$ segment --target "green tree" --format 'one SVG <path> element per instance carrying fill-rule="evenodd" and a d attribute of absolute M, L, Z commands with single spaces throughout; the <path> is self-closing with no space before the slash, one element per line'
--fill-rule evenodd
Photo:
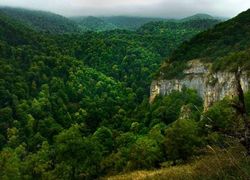
<path fill-rule="evenodd" d="M 175 122 L 169 127 L 168 127 L 166 131 L 165 142 L 165 146 L 167 157 L 169 160 L 173 160 L 175 164 L 176 160 L 186 160 L 195 153 L 195 148 L 199 146 L 201 142 L 200 135 L 199 137 L 198 131 L 198 127 L 197 123 L 193 120 L 180 119 Z"/>
<path fill-rule="evenodd" d="M 25 177 L 28 177 L 32 179 L 47 179 L 49 175 L 49 173 L 48 173 L 52 168 L 52 163 L 50 146 L 49 146 L 48 142 L 44 141 L 41 147 L 37 152 L 33 153 L 31 153 L 25 157 L 24 161 L 22 164 L 22 168 L 21 168 L 23 172 L 21 172 L 27 176 Z"/>
<path fill-rule="evenodd" d="M 64 178 L 62 179 L 68 178 L 72 179 L 85 178 L 89 178 L 98 175 L 99 168 L 98 168 L 101 158 L 100 146 L 97 142 L 85 137 L 83 137 L 80 131 L 80 126 L 76 124 L 71 127 L 70 129 L 62 131 L 59 135 L 56 136 L 55 143 L 55 151 L 56 159 L 58 163 L 56 166 L 55 172 L 58 178 Z"/>
<path fill-rule="evenodd" d="M 211 107 L 210 107 L 208 111 L 204 113 L 204 117 L 201 122 L 202 125 L 205 129 L 205 126 L 209 126 L 211 127 L 210 130 L 214 131 L 218 131 L 218 132 L 231 134 L 236 132 L 237 128 L 239 128 L 239 123 L 236 112 L 235 111 L 231 104 L 233 103 L 229 100 L 225 99 L 224 100 L 217 102 Z"/>
<path fill-rule="evenodd" d="M 155 140 L 145 136 L 146 137 L 141 137 L 137 139 L 137 140 L 131 147 L 129 154 L 129 160 L 127 166 L 127 168 L 130 170 L 141 169 L 150 169 L 148 168 L 156 167 L 159 163 L 163 161 L 163 153 L 159 145 Z"/>
<path fill-rule="evenodd" d="M 19 157 L 15 151 L 16 150 L 14 150 L 10 148 L 4 148 L 0 153 L 0 179 L 7 180 L 11 179 L 16 180 L 21 179 L 21 173 L 20 171 L 21 161 Z"/>
<path fill-rule="evenodd" d="M 100 127 L 100 129 L 99 127 L 95 133 L 94 133 L 92 138 L 97 142 L 102 145 L 103 149 L 103 151 L 102 149 L 103 154 L 108 154 L 112 151 L 114 146 L 113 137 L 111 130 L 105 127 Z"/>

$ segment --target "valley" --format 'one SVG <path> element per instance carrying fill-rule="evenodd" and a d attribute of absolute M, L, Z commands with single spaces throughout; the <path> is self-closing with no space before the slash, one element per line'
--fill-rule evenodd
<path fill-rule="evenodd" d="M 250 93 L 249 89 L 250 49 L 250 9 L 228 20 L 204 14 L 200 14 L 180 19 L 131 16 L 83 16 L 67 17 L 49 12 L 20 8 L 0 7 L 0 179 L 166 179 L 237 179 L 246 179 L 250 177 L 250 161 L 247 155 L 250 151 L 249 131 Z"/>

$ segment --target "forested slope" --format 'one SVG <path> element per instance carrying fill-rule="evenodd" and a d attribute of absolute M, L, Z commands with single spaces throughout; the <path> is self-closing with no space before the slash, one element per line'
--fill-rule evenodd
<path fill-rule="evenodd" d="M 48 12 L 32 10 L 30 10 L 18 8 L 0 7 L 0 12 L 5 14 L 12 18 L 21 22 L 37 31 L 41 32 L 57 34 L 70 33 L 74 33 L 79 32 L 80 29 L 78 28 L 77 24 L 70 20 L 62 16 Z"/>
<path fill-rule="evenodd" d="M 89 32 L 82 35 L 65 36 L 56 38 L 63 49 L 61 52 L 68 52 L 75 57 L 82 60 L 87 65 L 98 70 L 105 74 L 114 78 L 122 83 L 127 87 L 132 89 L 136 94 L 137 100 L 139 103 L 144 97 L 149 95 L 149 86 L 152 79 L 151 75 L 158 69 L 159 65 L 162 61 L 164 59 L 172 53 L 174 49 L 180 45 L 184 41 L 189 39 L 204 29 L 215 26 L 214 25 L 220 21 L 207 20 L 203 21 L 195 22 L 192 21 L 181 24 L 177 23 L 169 23 L 165 26 L 161 26 L 162 22 L 154 23 L 150 23 L 147 25 L 141 27 L 138 31 L 116 30 L 104 32 Z M 151 31 L 150 27 L 154 27 L 159 30 L 157 32 Z M 196 24 L 198 26 L 192 26 L 192 24 Z M 159 33 L 159 31 L 163 31 L 165 33 Z"/>
<path fill-rule="evenodd" d="M 195 104 L 190 104 L 181 108 L 181 115 L 178 120 L 171 123 L 169 128 L 165 131 L 167 139 L 165 139 L 166 151 L 168 157 L 174 156 L 186 161 L 187 155 L 192 162 L 186 165 L 171 167 L 166 163 L 167 168 L 154 172 L 137 172 L 122 176 L 113 176 L 118 179 L 132 178 L 142 173 L 142 179 L 160 179 L 166 176 L 175 179 L 181 178 L 194 179 L 248 179 L 250 176 L 250 168 L 249 154 L 250 150 L 248 133 L 249 127 L 250 104 L 249 93 L 250 52 L 249 35 L 249 25 L 250 11 L 248 10 L 225 22 L 220 23 L 209 29 L 196 35 L 189 40 L 184 42 L 175 50 L 171 54 L 162 65 L 155 77 L 155 79 L 152 84 L 151 92 L 156 98 L 152 106 L 161 101 L 173 96 L 176 91 L 182 94 L 185 93 L 187 88 L 191 88 L 197 91 L 202 98 L 205 106 L 201 116 L 195 121 L 191 115 L 200 111 Z M 208 157 L 199 156 L 195 155 L 190 158 L 190 151 L 185 150 L 194 150 L 195 145 L 196 135 L 191 133 L 185 134 L 188 129 L 194 129 L 195 126 L 187 125 L 190 119 L 198 123 L 196 131 L 200 136 L 206 148 L 203 146 L 202 150 L 212 150 L 214 153 L 206 153 Z M 219 164 L 219 171 L 210 168 L 216 166 L 209 164 L 212 160 L 214 154 Z M 218 150 L 227 153 L 226 157 L 216 150 Z M 159 110 L 162 114 L 168 108 L 164 108 Z M 240 152 L 232 154 L 232 148 Z M 170 117 L 166 112 L 162 117 Z M 226 162 L 229 158 L 232 164 Z M 210 100 L 212 100 L 209 104 L 205 104 Z M 176 161 L 172 161 L 175 166 Z M 206 168 L 202 167 L 205 163 Z M 176 101 L 180 100 L 176 97 Z M 243 149 L 238 147 L 240 145 Z M 177 149 L 170 149 L 174 147 Z M 206 174 L 209 170 L 210 173 Z"/>
<path fill-rule="evenodd" d="M 34 36 L 35 32 L 35 31 L 31 29 L 19 22 L 12 19 L 5 14 L 0 12 L 0 40 L 1 40 L 13 45 L 26 44 L 30 43 L 28 42 L 36 41 L 36 38 L 39 36 Z"/>
<path fill-rule="evenodd" d="M 229 52 L 235 52 L 246 49 L 250 46 L 249 41 L 250 35 L 249 31 L 250 15 L 250 10 L 246 10 L 248 11 L 243 12 L 236 17 L 225 22 L 217 25 L 212 29 L 206 31 L 196 36 L 189 41 L 184 43 L 173 53 L 172 60 L 188 60 L 197 58 L 208 57 L 212 58 L 225 55 Z"/>
<path fill-rule="evenodd" d="M 76 34 L 60 33 L 39 33 L 36 28 L 5 14 L 1 14 L 0 19 L 0 66 L 0 179 L 93 179 L 112 174 L 140 169 L 159 168 L 163 162 L 168 161 L 178 162 L 185 161 L 197 153 L 196 149 L 202 148 L 208 142 L 218 141 L 206 136 L 207 131 L 202 131 L 204 123 L 199 121 L 202 108 L 202 101 L 195 91 L 187 89 L 183 92 L 174 92 L 169 96 L 159 98 L 152 104 L 148 104 L 149 86 L 152 79 L 151 75 L 158 67 L 165 57 L 169 56 L 178 45 L 187 40 L 207 27 L 211 27 L 215 24 L 205 21 L 208 25 L 204 27 L 182 26 L 171 29 L 167 26 L 162 26 L 163 32 L 173 32 L 166 36 L 167 33 L 144 32 L 143 28 L 139 31 L 116 30 L 104 32 L 89 32 Z M 183 122 L 179 117 L 183 114 L 183 105 L 192 110 L 188 120 Z M 181 145 L 186 144 L 185 149 Z"/>
<path fill-rule="evenodd" d="M 131 30 L 135 30 L 137 29 L 143 25 L 151 22 L 158 21 L 163 21 L 166 19 L 162 18 L 150 18 L 138 17 L 120 16 L 112 16 L 110 17 L 102 17 L 103 20 L 109 23 L 111 23 L 118 27 L 120 29 Z"/>
<path fill-rule="evenodd" d="M 241 13 L 237 16 L 229 20 L 215 25 L 214 27 L 196 35 L 189 40 L 184 42 L 177 48 L 171 54 L 162 65 L 161 67 L 155 75 L 155 78 L 166 79 L 170 79 L 175 77 L 179 78 L 183 77 L 182 71 L 187 67 L 187 62 L 190 60 L 199 59 L 203 61 L 203 62 L 212 63 L 213 69 L 217 71 L 221 69 L 234 70 L 239 66 L 243 68 L 249 69 L 248 57 L 250 45 L 249 42 L 250 35 L 249 32 L 249 25 L 250 11 L 248 10 Z"/>
<path fill-rule="evenodd" d="M 71 17 L 70 19 L 77 23 L 83 32 L 84 31 L 105 31 L 117 29 L 119 28 L 115 25 L 111 23 L 107 22 L 104 20 L 100 18 L 91 16 L 87 16 L 89 17 Z"/>
<path fill-rule="evenodd" d="M 215 20 L 215 19 L 219 20 L 219 18 L 216 18 L 208 14 L 203 14 L 199 13 L 201 14 L 196 14 L 192 16 L 191 16 L 181 19 L 182 22 L 184 22 L 192 20 L 206 20 L 210 19 L 211 21 L 211 19 Z"/>

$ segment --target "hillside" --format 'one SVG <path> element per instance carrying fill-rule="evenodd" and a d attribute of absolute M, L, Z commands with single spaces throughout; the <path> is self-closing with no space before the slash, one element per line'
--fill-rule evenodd
<path fill-rule="evenodd" d="M 240 155 L 244 152 L 244 148 L 237 144 L 235 144 L 234 147 L 228 150 L 210 147 L 207 147 L 207 155 L 199 157 L 186 164 L 183 164 L 175 166 L 170 166 L 164 167 L 160 169 L 152 170 L 137 171 L 130 173 L 125 173 L 120 175 L 107 177 L 102 179 L 109 180 L 162 180 L 166 179 L 171 180 L 180 180 L 184 179 L 191 180 L 204 179 L 208 180 L 221 179 L 246 179 L 250 176 L 250 172 L 244 167 L 244 163 L 248 163 L 246 162 L 250 160 L 245 159 Z"/>
<path fill-rule="evenodd" d="M 249 30 L 250 22 L 250 10 L 246 10 L 248 11 L 243 12 L 236 17 L 227 21 L 217 25 L 212 29 L 206 31 L 197 35 L 189 41 L 184 43 L 175 51 L 170 59 L 173 61 L 180 61 L 208 57 L 214 59 L 217 57 L 226 55 L 230 52 L 235 52 L 246 49 L 250 47 L 250 40 L 249 42 L 250 36 Z"/>
<path fill-rule="evenodd" d="M 104 20 L 103 19 L 91 16 L 87 17 L 71 17 L 70 19 L 77 23 L 80 27 L 82 31 L 105 31 L 117 29 L 119 28 L 115 25 L 111 23 L 109 23 Z"/>
<path fill-rule="evenodd" d="M 203 19 L 205 20 L 189 20 L 184 22 L 180 21 L 161 21 L 148 23 L 140 27 L 137 31 L 140 33 L 145 34 L 150 34 L 148 33 L 155 34 L 164 34 L 166 37 L 169 33 L 174 32 L 176 32 L 184 34 L 193 30 L 195 32 L 206 30 L 212 27 L 220 22 L 219 20 L 207 19 Z"/>
<path fill-rule="evenodd" d="M 153 171 L 160 172 L 159 176 L 172 175 L 178 177 L 188 177 L 184 171 L 188 172 L 197 179 L 207 177 L 207 169 L 211 178 L 224 177 L 246 177 L 249 173 L 249 161 L 244 155 L 249 149 L 239 145 L 239 141 L 245 138 L 246 117 L 250 112 L 250 93 L 246 91 L 250 85 L 247 74 L 244 69 L 239 76 L 235 71 L 239 62 L 249 61 L 249 55 L 247 50 L 238 53 L 235 60 L 235 54 L 223 57 L 219 62 L 225 62 L 224 58 L 229 59 L 233 72 L 217 72 L 216 70 L 221 64 L 214 65 L 198 60 L 188 62 L 179 60 L 173 61 L 166 61 L 163 66 L 173 75 L 174 79 L 165 79 L 152 83 L 153 88 L 149 89 L 150 84 L 153 80 L 153 75 L 164 60 L 170 58 L 176 48 L 206 30 L 213 31 L 213 27 L 217 28 L 217 20 L 204 19 L 181 22 L 170 21 L 166 22 L 149 22 L 138 30 L 114 29 L 115 30 L 78 32 L 62 29 L 52 28 L 50 33 L 43 33 L 27 23 L 14 17 L 15 12 L 8 14 L 1 11 L 0 16 L 0 160 L 0 179 L 97 179 L 128 172 L 128 177 L 133 179 L 137 174 L 129 173 L 134 171 L 143 170 L 143 175 L 155 175 Z M 135 18 L 129 19 L 119 17 L 118 21 L 124 24 L 123 28 L 134 29 L 142 22 L 146 23 L 147 18 Z M 93 29 L 104 21 L 90 16 L 88 20 Z M 211 102 L 219 99 L 204 112 L 205 102 Z M 221 99 L 229 90 L 234 90 L 228 94 L 235 99 Z M 31 12 L 29 19 L 37 19 L 37 12 Z M 211 97 L 204 101 L 203 88 Z M 156 94 L 153 101 L 149 102 L 150 91 Z M 46 19 L 41 18 L 44 24 L 52 22 L 50 18 Z M 186 76 L 182 79 L 176 78 L 178 73 Z M 167 91 L 170 86 L 174 87 L 171 92 Z M 241 92 L 240 99 L 235 96 Z M 166 169 L 157 171 L 161 166 Z M 202 89 L 197 90 L 192 86 Z M 245 109 L 241 107 L 245 103 Z M 166 73 L 161 71 L 160 75 Z"/>
<path fill-rule="evenodd" d="M 206 14 L 196 14 L 192 16 L 191 16 L 181 19 L 181 21 L 185 22 L 186 21 L 195 20 L 199 20 L 214 19 L 218 19 L 210 15 Z"/>
<path fill-rule="evenodd" d="M 35 43 L 38 41 L 38 37 L 36 33 L 33 30 L 19 22 L 7 16 L 3 13 L 0 10 L 0 40 L 3 41 L 4 41 L 12 45 L 17 45 L 28 44 L 32 42 Z"/>
<path fill-rule="evenodd" d="M 101 17 L 96 17 L 90 16 L 88 17 L 70 17 L 70 19 L 74 21 L 80 26 L 83 31 L 104 31 L 117 29 L 126 30 L 130 30 L 134 31 L 136 30 L 143 25 L 149 22 L 158 21 L 163 21 L 166 19 L 160 18 L 154 18 L 134 17 L 121 16 Z"/>
<path fill-rule="evenodd" d="M 163 58 L 171 54 L 173 50 L 177 47 L 184 41 L 189 39 L 198 33 L 202 31 L 202 28 L 194 26 L 188 23 L 180 26 L 174 22 L 174 28 L 162 27 L 167 32 L 161 34 L 151 31 L 144 33 L 144 29 L 147 30 L 147 26 L 140 28 L 140 30 L 133 32 L 135 31 L 116 30 L 104 32 L 89 32 L 79 36 L 71 37 L 65 40 L 59 37 L 59 44 L 65 46 L 68 52 L 71 48 L 77 59 L 83 60 L 85 64 L 100 71 L 105 74 L 114 78 L 123 83 L 127 87 L 131 88 L 136 92 L 137 100 L 141 101 L 145 95 L 149 95 L 149 86 L 152 79 L 151 74 L 156 71 Z M 216 22 L 205 21 L 200 24 L 206 24 L 206 28 L 212 27 Z M 77 44 L 78 46 L 72 49 L 72 44 Z M 154 26 L 157 30 L 161 26 Z"/>
<path fill-rule="evenodd" d="M 214 152 L 217 160 L 215 164 L 211 157 L 199 157 L 197 161 L 184 165 L 165 168 L 153 171 L 139 171 L 129 174 L 111 177 L 106 179 L 168 179 L 248 179 L 250 170 L 249 167 L 249 157 L 244 155 L 245 153 L 250 154 L 249 136 L 246 136 L 249 128 L 249 118 L 250 106 L 249 102 L 250 82 L 249 74 L 250 70 L 250 47 L 249 40 L 250 36 L 249 31 L 250 9 L 225 22 L 220 23 L 209 29 L 196 35 L 188 41 L 183 42 L 162 65 L 151 84 L 150 101 L 153 106 L 159 101 L 163 101 L 170 97 L 175 93 L 185 93 L 187 89 L 193 89 L 203 101 L 202 117 L 198 121 L 199 126 L 207 133 L 204 138 L 216 138 L 215 148 L 222 147 L 230 157 L 224 157 L 222 161 L 230 159 L 233 164 L 221 161 L 220 153 L 218 153 L 210 146 L 213 142 L 208 141 L 206 146 Z M 185 137 L 184 130 L 187 126 L 180 126 L 182 120 L 183 124 L 188 119 L 192 119 L 189 114 L 201 111 L 193 104 L 183 106 L 181 112 L 185 113 L 176 121 L 169 125 L 179 130 L 166 130 L 166 134 L 172 137 L 169 141 L 165 141 L 170 146 L 174 144 L 178 147 L 188 146 L 184 139 L 181 142 L 178 137 L 175 138 L 179 132 L 181 137 Z M 239 142 L 245 147 L 237 153 L 242 160 L 237 160 L 237 154 L 233 155 L 229 154 L 233 139 Z M 179 151 L 171 149 L 173 151 L 167 151 L 168 154 L 176 155 Z M 225 143 L 218 142 L 218 137 Z M 210 169 L 216 167 L 217 163 L 219 165 L 216 169 Z M 230 143 L 225 142 L 227 138 Z M 167 112 L 163 115 L 168 116 Z M 179 146 L 175 143 L 180 142 Z"/>
<path fill-rule="evenodd" d="M 184 28 L 181 26 L 187 26 L 189 23 L 190 27 L 194 24 L 194 29 L 198 29 L 198 26 L 202 26 L 202 22 L 205 25 L 200 29 L 206 29 L 219 22 L 221 21 L 217 18 L 213 18 L 212 16 L 200 14 L 198 14 L 193 16 L 182 19 L 174 19 L 156 18 L 136 17 L 122 16 L 100 17 L 95 17 L 91 16 L 87 17 L 71 17 L 70 19 L 74 21 L 81 27 L 83 31 L 104 31 L 117 29 L 126 30 L 130 30 L 134 31 L 142 28 L 146 28 L 148 26 L 155 26 L 153 25 L 159 26 L 159 24 L 166 27 L 162 27 L 167 29 L 167 26 L 175 26 L 175 28 Z M 155 27 L 155 29 L 159 29 L 161 27 Z M 208 27 L 205 26 L 207 25 Z"/>
<path fill-rule="evenodd" d="M 72 33 L 77 32 L 79 31 L 78 26 L 72 21 L 62 16 L 48 12 L 31 10 L 16 8 L 0 7 L 0 12 L 1 12 L 14 19 L 21 22 L 30 27 L 30 28 L 40 32 L 50 33 L 55 34 Z"/>
<path fill-rule="evenodd" d="M 167 60 L 163 63 L 161 67 L 155 74 L 155 79 L 170 79 L 175 78 L 179 79 L 183 78 L 183 70 L 187 67 L 188 61 L 197 59 L 201 60 L 205 63 L 211 63 L 212 69 L 217 71 L 221 69 L 234 70 L 239 66 L 245 66 L 244 68 L 249 69 L 248 57 L 250 45 L 249 40 L 250 36 L 249 31 L 249 26 L 250 10 L 241 13 L 237 16 L 227 21 L 220 23 L 209 29 L 203 32 L 198 34 L 189 40 L 184 42 L 176 49 L 173 52 Z"/>
<path fill-rule="evenodd" d="M 166 161 L 161 149 L 163 136 L 162 132 L 166 125 L 178 119 L 182 105 L 189 102 L 201 107 L 201 101 L 193 91 L 187 91 L 184 95 L 176 94 L 165 102 L 158 102 L 151 110 L 148 103 L 149 87 L 152 78 L 151 74 L 157 69 L 164 57 L 168 55 L 182 42 L 200 31 L 186 30 L 186 36 L 178 35 L 165 36 L 152 33 L 144 35 L 135 31 L 115 30 L 103 32 L 67 33 L 38 33 L 35 27 L 2 12 L 0 16 L 0 76 L 0 179 L 20 179 L 25 178 L 32 179 L 94 179 L 113 172 L 118 173 L 126 169 L 133 170 L 142 167 L 154 168 L 161 162 Z M 140 153 L 146 141 L 148 151 L 146 155 L 153 159 L 146 162 L 137 162 L 136 156 L 145 154 Z M 168 107 L 175 103 L 175 111 L 168 110 L 169 117 L 159 116 L 157 112 L 163 107 Z M 113 165 L 113 157 L 119 159 Z M 178 103 L 173 102 L 176 98 L 181 99 Z M 158 154 L 155 158 L 151 155 Z M 32 13 L 29 18 L 33 19 Z M 181 96 L 185 96 L 182 101 Z M 34 15 L 34 19 L 38 16 Z"/>
<path fill-rule="evenodd" d="M 138 29 L 140 27 L 145 24 L 149 22 L 158 21 L 163 21 L 166 19 L 160 18 L 151 18 L 137 17 L 119 16 L 112 16 L 110 17 L 102 17 L 103 20 L 109 23 L 113 24 L 119 28 L 119 29 L 134 30 Z"/>

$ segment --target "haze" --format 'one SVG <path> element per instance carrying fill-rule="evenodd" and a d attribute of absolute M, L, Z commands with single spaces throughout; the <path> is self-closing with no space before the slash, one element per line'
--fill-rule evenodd
<path fill-rule="evenodd" d="M 54 12 L 62 15 L 69 16 L 86 16 L 90 15 L 97 16 L 123 15 L 134 16 L 147 16 L 175 18 L 179 18 L 191 15 L 198 13 L 205 13 L 210 14 L 215 16 L 228 17 L 232 17 L 243 11 L 248 9 L 250 6 L 250 0 L 0 0 L 0 6 L 9 6 L 43 10 Z"/>

